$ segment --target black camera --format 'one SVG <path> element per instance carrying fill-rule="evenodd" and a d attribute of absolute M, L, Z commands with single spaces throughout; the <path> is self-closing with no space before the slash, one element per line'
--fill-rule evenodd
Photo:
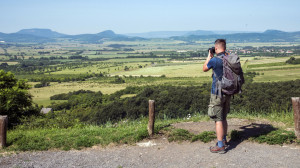
<path fill-rule="evenodd" d="M 212 47 L 208 49 L 208 53 L 210 51 L 211 54 L 215 54 L 215 47 Z"/>

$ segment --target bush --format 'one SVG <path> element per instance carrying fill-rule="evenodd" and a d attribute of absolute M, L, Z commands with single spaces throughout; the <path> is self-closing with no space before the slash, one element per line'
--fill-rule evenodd
<path fill-rule="evenodd" d="M 65 93 L 54 95 L 50 97 L 50 100 L 68 100 L 71 96 L 76 95 L 78 95 L 84 93 L 95 93 L 95 92 L 88 90 L 81 90 L 83 89 L 80 90 L 67 93 Z"/>
<path fill-rule="evenodd" d="M 300 64 L 300 60 L 298 57 L 297 59 L 294 57 L 289 57 L 291 58 L 287 60 L 286 63 L 291 64 Z"/>
<path fill-rule="evenodd" d="M 210 83 L 199 86 L 187 86 L 189 87 L 163 85 L 155 86 L 133 87 L 128 87 L 113 94 L 109 95 L 105 95 L 94 93 L 84 93 L 77 95 L 68 96 L 68 102 L 53 105 L 54 110 L 69 109 L 82 121 L 93 123 L 102 124 L 108 121 L 116 122 L 123 118 L 136 119 L 142 116 L 148 115 L 148 99 L 155 100 L 156 104 L 156 117 L 160 119 L 167 118 L 182 118 L 190 114 L 207 114 L 207 107 L 209 103 L 211 84 Z M 296 95 L 300 95 L 300 84 L 300 80 L 294 80 L 296 81 L 264 83 L 255 83 L 247 82 L 244 86 L 242 95 L 235 95 L 231 102 L 231 111 L 247 111 L 247 113 L 261 113 L 266 115 L 268 114 L 282 112 L 289 112 L 292 108 L 290 97 Z M 120 98 L 125 94 L 134 94 L 136 95 L 133 97 Z M 250 73 L 246 76 L 250 82 L 252 78 L 248 75 L 257 75 Z"/>
<path fill-rule="evenodd" d="M 33 116 L 23 118 L 21 121 L 22 124 L 17 126 L 17 129 L 21 129 L 23 130 L 30 129 L 43 128 L 47 129 L 54 128 L 69 128 L 81 125 L 80 121 L 73 115 L 64 111 L 59 111 L 57 112 L 50 112 L 46 114 L 44 114 Z"/>
<path fill-rule="evenodd" d="M 22 117 L 34 115 L 39 113 L 39 111 L 38 107 L 33 105 L 32 101 L 32 97 L 28 92 L 29 86 L 25 81 L 21 80 L 17 80 L 11 72 L 5 72 L 2 70 L 0 70 L 0 115 L 7 115 L 8 117 L 9 122 L 9 126 L 12 126 L 13 122 L 15 124 L 20 122 L 20 120 Z"/>
<path fill-rule="evenodd" d="M 116 76 L 118 77 L 114 77 L 116 78 L 110 83 L 119 84 L 125 83 L 125 80 L 120 77 Z"/>

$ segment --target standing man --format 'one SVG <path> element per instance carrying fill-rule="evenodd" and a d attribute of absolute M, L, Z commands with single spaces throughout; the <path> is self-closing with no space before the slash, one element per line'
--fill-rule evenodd
<path fill-rule="evenodd" d="M 223 93 L 219 93 L 218 94 L 219 90 L 216 85 L 218 81 L 217 80 L 221 81 L 223 74 L 223 62 L 221 58 L 217 58 L 225 56 L 226 52 L 225 53 L 226 47 L 226 40 L 222 39 L 217 39 L 215 42 L 215 50 L 211 49 L 209 49 L 209 51 L 208 56 L 203 66 L 203 71 L 206 72 L 210 70 L 211 69 L 213 69 L 213 74 L 212 78 L 213 78 L 211 93 L 210 102 L 208 110 L 208 114 L 211 119 L 215 122 L 217 138 L 218 141 L 216 146 L 210 147 L 210 151 L 214 153 L 223 152 L 225 151 L 225 146 L 227 146 L 227 142 L 226 138 L 227 132 L 227 128 L 228 126 L 226 117 L 230 109 L 230 102 L 231 96 Z M 215 53 L 218 57 L 213 57 Z"/>

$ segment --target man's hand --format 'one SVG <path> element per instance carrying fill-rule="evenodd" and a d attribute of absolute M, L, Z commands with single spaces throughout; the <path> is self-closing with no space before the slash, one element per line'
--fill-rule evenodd
<path fill-rule="evenodd" d="M 210 51 L 209 49 L 208 56 L 209 58 L 210 56 L 210 59 L 214 57 L 214 56 Z"/>
<path fill-rule="evenodd" d="M 210 69 L 207 67 L 207 65 L 211 58 L 213 58 L 213 54 L 209 51 L 211 50 L 209 50 L 207 58 L 203 66 L 203 71 L 206 72 Z"/>

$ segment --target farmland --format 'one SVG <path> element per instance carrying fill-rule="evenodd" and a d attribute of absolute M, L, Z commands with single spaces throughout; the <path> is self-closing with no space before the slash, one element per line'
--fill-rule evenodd
<path fill-rule="evenodd" d="M 15 68 L 5 68 L 13 71 L 18 79 L 27 79 L 32 87 L 29 92 L 33 95 L 34 102 L 40 105 L 49 106 L 51 103 L 50 96 L 61 93 L 65 93 L 82 89 L 86 90 L 99 91 L 105 94 L 110 94 L 130 86 L 160 85 L 165 84 L 179 86 L 199 86 L 204 83 L 211 81 L 211 72 L 205 73 L 202 70 L 202 66 L 206 57 L 206 50 L 213 44 L 208 41 L 198 41 L 190 44 L 183 41 L 156 39 L 144 41 L 108 41 L 101 44 L 58 43 L 42 44 L 2 45 L 0 52 L 1 65 L 7 63 L 8 67 L 15 66 Z M 253 52 L 251 56 L 241 54 L 241 62 L 245 72 L 255 72 L 260 73 L 254 79 L 255 82 L 261 82 L 284 81 L 300 79 L 300 65 L 293 65 L 284 63 L 291 56 L 300 58 L 298 55 L 292 54 L 282 57 L 262 56 L 256 56 Z M 295 43 L 281 42 L 276 42 L 272 43 L 228 43 L 229 50 L 236 52 L 244 51 L 247 46 L 253 46 L 257 51 L 265 51 L 263 48 L 273 46 L 277 50 L 283 49 L 300 44 Z M 34 86 L 46 78 L 50 83 L 47 87 L 35 88 Z M 114 79 L 118 76 L 125 81 L 121 83 L 114 83 Z M 29 66 L 35 64 L 33 68 Z M 262 48 L 261 50 L 257 50 L 257 48 Z"/>

